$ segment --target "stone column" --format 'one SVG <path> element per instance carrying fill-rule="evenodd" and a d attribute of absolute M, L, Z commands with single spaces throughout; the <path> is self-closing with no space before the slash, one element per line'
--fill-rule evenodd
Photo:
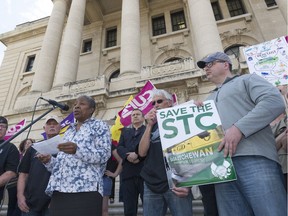
<path fill-rule="evenodd" d="M 77 74 L 78 68 L 80 51 L 81 47 L 82 39 L 82 33 L 84 22 L 85 9 L 86 5 L 86 0 L 73 0 L 70 10 L 66 27 L 64 34 L 60 52 L 59 59 L 55 80 L 53 87 L 61 86 L 68 82 L 72 82 L 76 81 Z"/>
<path fill-rule="evenodd" d="M 53 9 L 51 14 L 43 41 L 40 55 L 35 74 L 33 80 L 31 91 L 35 91 L 46 92 L 51 89 L 54 77 L 57 61 L 63 30 L 66 12 L 67 10 L 67 0 L 53 0 L 54 4 Z"/>
<path fill-rule="evenodd" d="M 193 33 L 195 42 L 196 48 L 196 59 L 199 59 L 213 52 L 219 51 L 223 51 L 223 49 L 216 22 L 214 16 L 210 0 L 187 0 L 191 21 L 191 25 L 190 27 Z"/>
<path fill-rule="evenodd" d="M 120 71 L 120 75 L 128 75 L 132 73 L 140 73 L 141 67 L 141 57 L 140 34 L 140 17 L 139 0 L 122 0 L 122 9 L 121 32 L 121 48 Z"/>
<path fill-rule="evenodd" d="M 143 66 L 147 66 L 152 64 L 151 61 L 151 54 L 150 43 L 151 45 L 150 39 L 150 35 L 149 20 L 150 22 L 149 10 L 147 9 L 141 11 L 141 26 L 142 24 L 141 31 L 141 49 L 142 47 L 141 56 L 141 65 Z"/>
<path fill-rule="evenodd" d="M 286 24 L 286 27 L 288 23 L 287 22 L 287 17 L 288 19 L 287 15 L 287 11 L 288 9 L 287 4 L 287 0 L 276 0 L 276 2 L 285 20 Z M 287 28 L 286 31 L 287 35 L 288 34 L 287 32 Z"/>

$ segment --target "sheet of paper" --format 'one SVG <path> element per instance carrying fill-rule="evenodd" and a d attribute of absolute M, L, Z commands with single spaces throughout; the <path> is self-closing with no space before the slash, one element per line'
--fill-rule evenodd
<path fill-rule="evenodd" d="M 54 137 L 47 140 L 46 140 L 39 142 L 33 144 L 32 147 L 38 152 L 42 154 L 55 154 L 59 152 L 58 147 L 57 149 L 58 144 L 62 143 L 63 142 L 63 138 L 60 136 L 58 135 Z"/>

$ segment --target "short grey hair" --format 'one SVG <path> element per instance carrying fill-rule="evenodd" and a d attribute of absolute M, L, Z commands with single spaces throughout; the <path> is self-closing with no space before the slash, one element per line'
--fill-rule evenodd
<path fill-rule="evenodd" d="M 172 95 L 165 90 L 161 89 L 154 89 L 152 92 L 152 98 L 155 96 L 162 96 L 169 100 L 171 100 L 173 103 L 173 99 Z"/>
<path fill-rule="evenodd" d="M 94 109 L 95 112 L 96 107 L 96 103 L 94 99 L 91 97 L 87 95 L 81 95 L 83 96 L 79 96 L 78 99 L 80 98 L 84 98 L 89 104 L 89 107 Z"/>

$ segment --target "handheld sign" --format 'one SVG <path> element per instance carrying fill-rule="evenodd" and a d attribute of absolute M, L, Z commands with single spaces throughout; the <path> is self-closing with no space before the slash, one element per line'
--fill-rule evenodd
<path fill-rule="evenodd" d="M 177 187 L 186 186 L 212 184 L 222 182 L 236 180 L 236 174 L 230 157 L 224 158 L 223 152 L 218 152 L 217 149 L 224 135 L 221 124 L 221 121 L 216 108 L 214 101 L 210 100 L 205 102 L 201 108 L 192 103 L 187 103 L 173 107 L 159 110 L 157 113 L 157 118 L 163 153 L 169 185 L 171 189 L 175 184 Z"/>

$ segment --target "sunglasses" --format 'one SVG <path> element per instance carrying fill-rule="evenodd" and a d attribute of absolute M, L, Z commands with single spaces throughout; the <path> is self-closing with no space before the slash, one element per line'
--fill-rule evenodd
<path fill-rule="evenodd" d="M 157 104 L 155 103 L 160 104 L 165 100 L 162 99 L 158 99 L 160 100 L 152 101 L 152 105 L 155 106 Z"/>

